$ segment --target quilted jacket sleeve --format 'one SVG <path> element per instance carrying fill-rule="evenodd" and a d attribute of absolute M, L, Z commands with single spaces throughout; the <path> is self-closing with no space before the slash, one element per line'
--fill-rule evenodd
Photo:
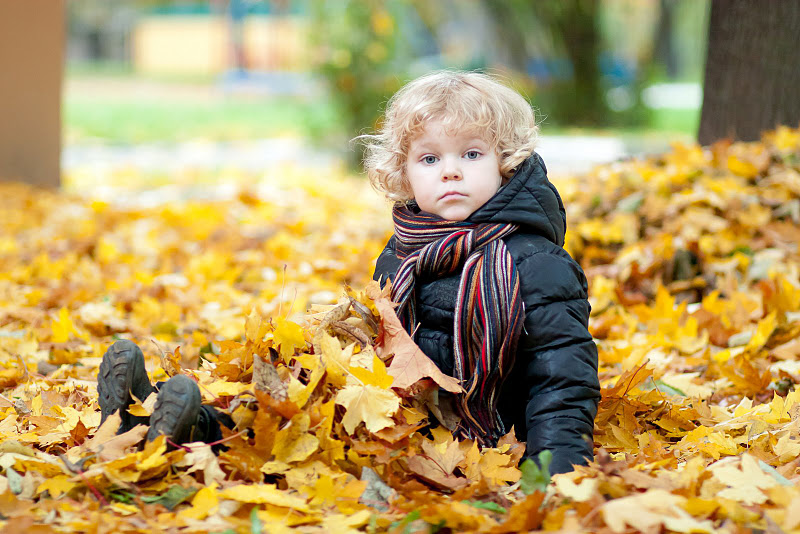
<path fill-rule="evenodd" d="M 597 349 L 588 330 L 590 307 L 587 297 L 587 282 L 581 267 L 565 253 L 539 252 L 529 256 L 518 264 L 526 313 L 523 332 L 520 338 L 516 366 L 523 375 L 525 384 L 519 391 L 526 394 L 524 414 L 528 457 L 536 457 L 541 450 L 550 449 L 554 457 L 549 470 L 552 474 L 572 471 L 572 464 L 584 464 L 593 456 L 592 447 L 593 427 L 600 395 Z"/>
<path fill-rule="evenodd" d="M 395 236 L 391 236 L 384 249 L 376 260 L 376 265 L 373 277 L 374 280 L 379 281 L 381 286 L 384 286 L 387 279 L 393 279 L 401 263 L 396 255 L 395 246 Z"/>

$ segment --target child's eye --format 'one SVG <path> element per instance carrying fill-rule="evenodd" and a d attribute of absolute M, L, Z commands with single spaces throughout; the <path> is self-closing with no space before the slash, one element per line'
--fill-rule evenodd
<path fill-rule="evenodd" d="M 427 164 L 432 164 L 436 163 L 437 159 L 437 157 L 432 155 L 428 155 L 423 157 L 422 161 Z"/>
<path fill-rule="evenodd" d="M 478 159 L 480 156 L 480 152 L 479 152 L 475 150 L 471 150 L 466 153 L 467 160 L 468 159 L 473 159 L 471 160 Z"/>

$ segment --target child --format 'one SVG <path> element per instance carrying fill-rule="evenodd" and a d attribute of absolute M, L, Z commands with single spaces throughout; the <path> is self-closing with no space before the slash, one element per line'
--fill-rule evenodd
<path fill-rule="evenodd" d="M 561 198 L 547 178 L 543 159 L 534 152 L 537 131 L 531 107 L 519 94 L 488 76 L 476 73 L 441 71 L 411 81 L 390 99 L 380 131 L 368 139 L 365 163 L 372 185 L 396 202 L 393 211 L 395 233 L 377 260 L 374 279 L 392 281 L 392 296 L 400 319 L 422 349 L 443 372 L 460 379 L 466 392 L 454 400 L 461 419 L 459 433 L 491 446 L 513 425 L 520 439 L 526 441 L 526 455 L 534 458 L 541 450 L 552 450 L 551 473 L 566 472 L 592 458 L 593 425 L 600 396 L 595 345 L 587 329 L 590 307 L 587 298 L 587 281 L 581 268 L 563 248 L 567 220 Z"/>

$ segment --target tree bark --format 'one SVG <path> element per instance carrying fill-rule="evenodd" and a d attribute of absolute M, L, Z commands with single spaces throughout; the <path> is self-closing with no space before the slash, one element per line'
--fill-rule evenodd
<path fill-rule="evenodd" d="M 60 110 L 65 26 L 63 0 L 25 0 L 21 1 L 0 1 L 0 180 L 17 180 L 41 186 L 56 187 L 60 184 L 61 123 Z"/>
<path fill-rule="evenodd" d="M 705 77 L 703 104 L 698 139 L 701 144 L 709 144 L 721 138 L 750 141 L 759 139 L 762 132 L 783 124 L 797 127 L 800 122 L 800 0 L 772 0 L 765 2 L 754 0 L 712 0 Z"/>
<path fill-rule="evenodd" d="M 550 111 L 555 119 L 565 124 L 585 126 L 597 126 L 607 122 L 609 109 L 605 101 L 598 59 L 601 47 L 599 25 L 599 18 L 602 5 L 596 0 L 538 0 L 529 4 L 534 15 L 542 21 L 544 26 L 550 30 L 568 60 L 572 70 L 570 79 L 557 81 L 552 89 L 558 96 L 553 102 Z"/>
<path fill-rule="evenodd" d="M 566 118 L 570 124 L 601 125 L 606 109 L 600 78 L 598 60 L 600 49 L 600 35 L 597 21 L 601 5 L 593 0 L 578 0 L 567 2 L 561 1 L 561 16 L 556 21 L 556 28 L 560 30 L 573 71 L 573 91 L 564 95 L 564 100 L 567 105 Z"/>
<path fill-rule="evenodd" d="M 673 21 L 675 14 L 676 0 L 660 0 L 660 14 L 656 30 L 654 55 L 664 67 L 666 76 L 670 79 L 675 79 L 678 75 L 678 60 L 673 40 Z"/>

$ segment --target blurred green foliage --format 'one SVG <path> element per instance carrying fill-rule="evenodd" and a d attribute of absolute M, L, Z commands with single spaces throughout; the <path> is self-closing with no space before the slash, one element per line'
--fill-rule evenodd
<path fill-rule="evenodd" d="M 140 98 L 117 98 L 73 93 L 66 95 L 62 109 L 66 142 L 70 143 L 96 140 L 116 144 L 151 142 L 177 142 L 195 139 L 206 139 L 212 141 L 230 141 L 265 138 L 291 134 L 322 140 L 338 130 L 341 119 L 335 108 L 322 99 L 314 101 L 287 97 L 255 99 L 216 99 L 206 102 L 168 97 L 158 99 Z"/>
<path fill-rule="evenodd" d="M 349 139 L 363 133 L 373 133 L 378 126 L 379 119 L 388 98 L 402 86 L 408 76 L 406 70 L 412 58 L 408 46 L 395 21 L 401 20 L 408 3 L 401 0 L 372 0 L 331 2 L 323 0 L 313 0 L 311 4 L 312 38 L 316 53 L 315 61 L 316 71 L 324 77 L 330 86 L 332 100 L 341 111 L 342 128 Z M 362 151 L 357 149 L 353 156 L 353 162 L 361 161 Z"/>
<path fill-rule="evenodd" d="M 292 98 L 245 100 L 218 100 L 204 103 L 166 98 L 156 101 L 149 99 L 128 97 L 124 99 L 74 94 L 67 94 L 62 109 L 66 143 L 80 143 L 94 140 L 115 144 L 146 142 L 175 142 L 199 139 L 214 141 L 231 141 L 264 138 L 285 135 L 297 135 L 310 138 L 338 151 L 344 149 L 347 144 L 341 140 L 353 130 L 344 131 L 343 125 L 351 123 L 342 116 L 341 109 L 324 98 L 313 102 Z M 699 118 L 699 110 L 681 110 L 659 109 L 650 111 L 648 123 L 640 127 L 594 128 L 582 128 L 559 124 L 547 117 L 543 118 L 542 135 L 613 135 L 627 137 L 633 140 L 645 137 L 684 136 L 687 141 L 696 134 Z M 537 109 L 543 109 L 537 97 L 533 102 Z"/>
<path fill-rule="evenodd" d="M 531 101 L 546 135 L 578 128 L 603 134 L 631 134 L 656 130 L 695 134 L 699 109 L 648 109 L 640 100 L 643 87 L 662 81 L 696 81 L 701 74 L 708 0 L 656 0 L 639 3 L 626 0 L 481 0 L 459 4 L 413 0 L 243 0 L 250 13 L 293 14 L 309 21 L 314 76 L 325 80 L 328 91 L 309 100 L 281 97 L 250 100 L 227 95 L 202 103 L 164 97 L 155 102 L 129 94 L 124 98 L 100 98 L 80 93 L 66 93 L 64 111 L 67 141 L 95 138 L 117 143 L 198 138 L 225 140 L 275 136 L 291 131 L 340 150 L 347 145 L 347 140 L 364 133 L 375 133 L 387 100 L 408 80 L 433 68 L 484 68 L 498 74 Z M 148 80 L 158 84 L 211 85 L 217 80 L 217 74 L 143 76 L 111 54 L 105 61 L 68 65 L 67 78 Z M 193 0 L 176 4 L 170 0 L 123 0 L 129 12 L 180 11 L 226 14 L 230 3 Z M 108 29 L 111 15 L 122 12 L 100 0 L 83 0 L 68 6 L 71 27 Z M 362 150 L 352 152 L 351 163 L 360 162 Z M 117 41 L 104 36 L 100 44 Z M 666 69 L 673 63 L 680 69 Z"/>
<path fill-rule="evenodd" d="M 358 134 L 375 132 L 388 99 L 408 80 L 432 68 L 485 68 L 501 76 L 531 102 L 546 135 L 584 133 L 633 137 L 657 132 L 695 135 L 700 111 L 695 109 L 649 109 L 641 102 L 641 88 L 660 81 L 695 81 L 702 66 L 706 0 L 658 0 L 648 3 L 602 0 L 481 0 L 454 8 L 452 4 L 409 0 L 291 0 L 274 4 L 258 0 L 247 6 L 298 14 L 310 22 L 314 75 L 325 80 L 328 90 L 311 98 L 270 97 L 254 98 L 224 95 L 200 102 L 164 93 L 158 100 L 139 97 L 130 91 L 118 99 L 105 90 L 101 95 L 67 91 L 63 110 L 67 142 L 95 139 L 116 143 L 183 140 L 198 138 L 221 141 L 275 136 L 293 132 L 340 151 Z M 216 75 L 173 75 L 143 76 L 135 73 L 131 64 L 110 61 L 68 65 L 67 78 L 95 80 L 146 80 L 155 84 L 207 86 L 216 82 Z M 83 12 L 84 26 L 113 12 L 100 0 L 71 5 L 72 18 Z M 682 68 L 671 73 L 657 43 L 672 42 L 671 55 Z M 168 0 L 130 0 L 139 9 L 174 5 Z M 626 66 L 628 74 L 623 80 L 609 75 L 609 61 Z M 468 54 L 454 44 L 454 32 L 477 46 Z M 362 150 L 351 151 L 351 164 L 360 163 Z M 219 2 L 214 9 L 224 13 L 227 2 Z M 665 15 L 671 13 L 672 25 L 662 23 Z M 547 64 L 544 75 L 534 66 Z M 196 0 L 187 4 L 207 4 Z"/>

